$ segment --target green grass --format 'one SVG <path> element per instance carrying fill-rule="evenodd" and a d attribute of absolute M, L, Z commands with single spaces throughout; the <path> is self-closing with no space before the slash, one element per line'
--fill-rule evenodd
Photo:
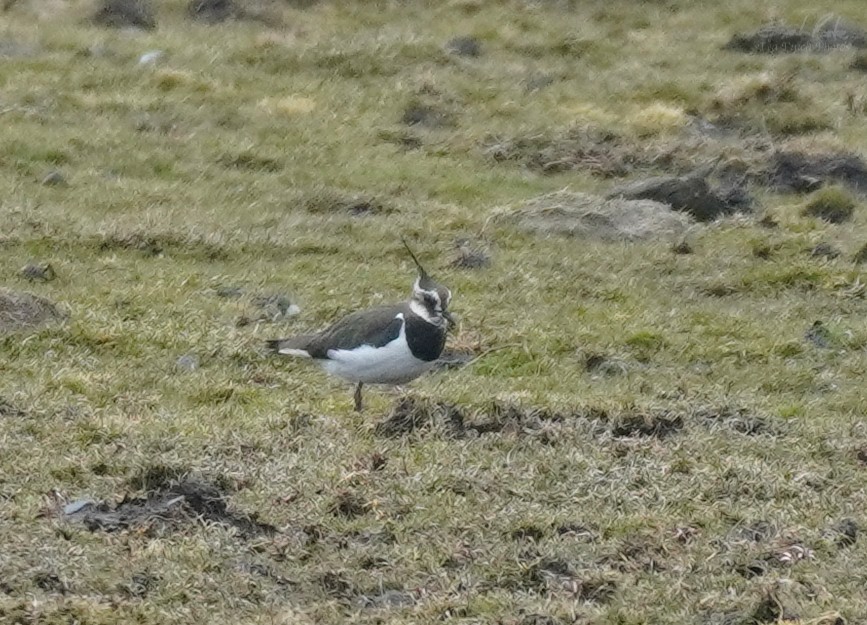
<path fill-rule="evenodd" d="M 754 188 L 759 210 L 690 231 L 691 254 L 673 254 L 670 241 L 624 244 L 532 236 L 489 218 L 494 210 L 561 189 L 603 194 L 616 182 L 594 169 L 540 171 L 521 153 L 493 159 L 490 145 L 526 146 L 537 152 L 612 132 L 617 158 L 636 155 L 628 179 L 697 167 L 720 155 L 756 165 L 751 142 L 780 149 L 860 151 L 867 136 L 864 116 L 846 102 L 863 97 L 863 75 L 851 69 L 853 50 L 755 57 L 719 49 L 733 33 L 756 29 L 771 13 L 794 25 L 813 24 L 826 10 L 800 0 L 772 10 L 741 0 L 711 7 L 688 2 L 453 2 L 273 4 L 283 27 L 247 21 L 208 26 L 188 23 L 181 0 L 158 2 L 158 29 L 144 34 L 105 30 L 87 24 L 91 3 L 19 1 L 3 17 L 0 39 L 36 48 L 36 54 L 0 59 L 0 260 L 4 287 L 48 298 L 69 315 L 62 323 L 0 335 L 0 622 L 19 623 L 621 623 L 858 623 L 866 617 L 867 540 L 847 541 L 837 525 L 846 518 L 865 526 L 865 286 L 856 257 L 867 239 L 859 195 L 833 187 L 812 197 L 848 207 L 842 226 L 803 214 L 807 199 Z M 421 378 L 407 390 L 435 422 L 395 438 L 376 430 L 396 404 L 397 393 L 370 388 L 364 416 L 352 413 L 351 389 L 311 366 L 264 355 L 263 340 L 321 327 L 350 310 L 405 298 L 415 273 L 399 236 L 407 237 L 431 272 L 451 289 L 462 326 L 452 341 L 480 355 L 470 366 Z M 117 505 L 126 497 L 145 497 L 189 472 L 218 485 L 234 512 L 274 526 L 277 531 L 249 536 L 226 524 L 189 519 L 104 533 L 63 519 L 62 505 L 85 497 Z M 448 267 L 462 238 L 491 250 L 492 264 L 479 270 Z M 697 139 L 686 130 L 692 115 L 733 124 L 720 141 Z M 479 58 L 454 57 L 444 43 L 463 34 L 481 40 Z M 299 303 L 300 315 L 279 318 L 258 299 L 278 294 Z M 18 270 L 30 262 L 51 262 L 56 279 L 30 283 Z M 408 126 L 401 122 L 409 106 L 426 107 L 435 121 Z M 437 403 L 455 405 L 468 427 L 453 432 Z M 820 241 L 843 250 L 833 261 L 809 256 Z M 826 344 L 804 337 L 818 319 L 828 331 Z M 861 3 L 847 0 L 834 10 L 860 20 Z M 154 66 L 138 66 L 139 56 L 155 49 L 166 53 Z M 553 83 L 529 90 L 528 80 L 544 73 Z M 54 169 L 68 186 L 39 184 Z M 612 367 L 588 367 L 590 355 L 617 363 Z M 191 372 L 176 364 L 186 354 L 199 362 Z M 779 224 L 768 230 L 755 218 L 768 214 Z"/>

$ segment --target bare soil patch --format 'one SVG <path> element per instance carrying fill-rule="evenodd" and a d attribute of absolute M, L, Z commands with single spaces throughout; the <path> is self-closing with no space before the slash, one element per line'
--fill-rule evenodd
<path fill-rule="evenodd" d="M 202 477 L 163 467 L 153 467 L 129 482 L 132 487 L 138 487 L 147 491 L 145 496 L 132 496 L 126 493 L 120 502 L 114 505 L 104 502 L 77 501 L 66 506 L 63 515 L 66 520 L 83 524 L 90 531 L 118 532 L 134 528 L 152 533 L 179 531 L 199 521 L 205 521 L 234 528 L 242 538 L 251 538 L 265 534 L 272 534 L 277 531 L 274 526 L 258 521 L 255 516 L 229 510 L 227 493 L 221 486 Z"/>
<path fill-rule="evenodd" d="M 46 299 L 29 293 L 0 289 L 0 335 L 26 329 L 36 328 L 44 324 L 63 319 L 65 315 L 53 303 Z"/>

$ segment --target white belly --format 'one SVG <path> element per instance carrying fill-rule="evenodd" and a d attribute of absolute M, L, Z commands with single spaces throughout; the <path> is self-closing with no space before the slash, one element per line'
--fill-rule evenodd
<path fill-rule="evenodd" d="M 421 361 L 413 356 L 405 339 L 405 324 L 396 339 L 382 347 L 363 346 L 353 350 L 328 350 L 328 360 L 321 361 L 323 368 L 329 373 L 352 382 L 359 382 L 373 384 L 403 384 L 421 375 L 433 367 L 434 362 Z"/>

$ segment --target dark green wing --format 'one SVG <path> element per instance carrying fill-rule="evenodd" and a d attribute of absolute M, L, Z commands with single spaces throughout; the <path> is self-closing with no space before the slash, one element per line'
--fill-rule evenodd
<path fill-rule="evenodd" d="M 397 338 L 404 320 L 395 317 L 399 313 L 404 312 L 404 306 L 398 305 L 365 310 L 353 313 L 339 320 L 333 325 L 311 338 L 305 348 L 312 358 L 327 359 L 327 352 L 331 349 L 353 349 L 363 345 L 369 345 L 375 347 L 381 347 Z"/>

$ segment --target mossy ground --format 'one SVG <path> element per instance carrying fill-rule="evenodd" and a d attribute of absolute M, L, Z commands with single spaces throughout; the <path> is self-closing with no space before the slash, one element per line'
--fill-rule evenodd
<path fill-rule="evenodd" d="M 248 623 L 361 622 L 646 623 L 863 622 L 867 540 L 847 540 L 846 519 L 865 524 L 867 440 L 864 385 L 867 330 L 862 269 L 851 260 L 867 239 L 863 198 L 855 193 L 851 220 L 840 226 L 803 214 L 805 199 L 756 187 L 758 215 L 729 218 L 689 233 L 690 254 L 674 254 L 671 241 L 623 244 L 537 237 L 489 220 L 492 209 L 561 189 L 604 193 L 611 180 L 590 167 L 547 172 L 490 157 L 491 142 L 568 136 L 575 127 L 614 133 L 638 151 L 673 151 L 678 168 L 696 157 L 741 156 L 750 140 L 793 151 L 858 151 L 867 139 L 863 81 L 851 49 L 770 56 L 720 50 L 730 37 L 775 17 L 800 26 L 825 15 L 817 3 L 563 2 L 322 3 L 302 8 L 274 3 L 276 21 L 191 24 L 180 0 L 159 2 L 154 32 L 109 31 L 87 24 L 91 3 L 18 1 L 3 16 L 0 70 L 0 265 L 4 285 L 54 300 L 69 316 L 60 323 L 0 337 L 0 623 Z M 263 340 L 319 327 L 353 309 L 404 298 L 414 275 L 398 236 L 407 236 L 434 276 L 452 288 L 462 326 L 454 341 L 480 355 L 470 366 L 427 376 L 407 389 L 424 407 L 445 401 L 481 427 L 459 436 L 443 425 L 389 438 L 377 430 L 398 395 L 370 388 L 364 416 L 352 413 L 351 389 L 310 366 L 264 355 Z M 212 521 L 94 533 L 61 517 L 62 504 L 86 497 L 114 504 L 149 487 L 139 478 L 162 468 L 175 477 L 191 472 L 221 485 L 233 509 L 276 527 L 277 533 L 249 536 Z M 682 137 L 693 116 L 715 120 L 738 131 L 713 145 Z M 464 239 L 490 252 L 488 267 L 456 269 L 449 264 Z M 301 305 L 298 316 L 264 315 L 258 302 L 277 293 Z M 462 58 L 445 47 L 456 36 L 477 37 L 481 55 Z M 35 283 L 18 272 L 27 263 L 51 263 L 56 278 Z M 643 157 L 624 177 L 660 173 L 656 160 Z M 861 3 L 848 0 L 833 7 L 853 20 L 862 17 Z M 837 260 L 810 255 L 820 242 L 842 250 Z M 196 357 L 195 371 L 176 364 L 184 354 Z M 138 64 L 143 53 L 163 51 L 155 63 Z M 54 170 L 67 184 L 40 184 Z"/>

